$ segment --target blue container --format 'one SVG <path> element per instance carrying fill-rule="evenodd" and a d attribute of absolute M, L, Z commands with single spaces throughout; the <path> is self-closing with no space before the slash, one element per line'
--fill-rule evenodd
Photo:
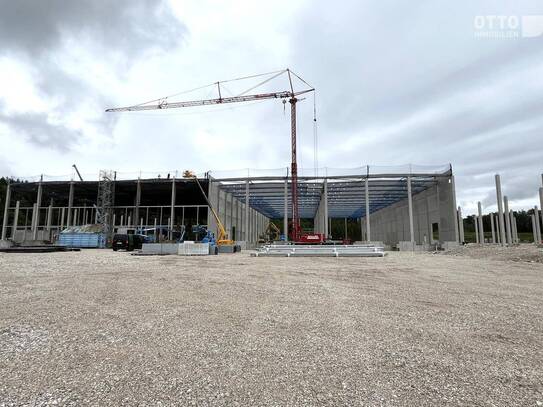
<path fill-rule="evenodd" d="M 106 248 L 106 238 L 105 234 L 97 233 L 61 233 L 58 240 L 57 245 L 62 246 L 72 247 L 79 248 Z"/>

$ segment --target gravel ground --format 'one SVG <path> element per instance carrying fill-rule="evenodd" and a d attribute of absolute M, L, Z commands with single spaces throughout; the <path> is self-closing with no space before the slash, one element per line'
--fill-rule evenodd
<path fill-rule="evenodd" d="M 525 244 L 508 247 L 502 247 L 499 245 L 486 245 L 482 246 L 477 244 L 469 244 L 452 250 L 441 252 L 441 254 L 459 256 L 465 256 L 473 258 L 484 258 L 488 260 L 514 261 L 517 262 L 532 262 L 543 263 L 543 246 L 536 247 L 534 244 Z"/>
<path fill-rule="evenodd" d="M 386 258 L 250 258 L 247 253 L 200 258 L 166 257 L 134 257 L 126 253 L 88 250 L 80 252 L 40 254 L 0 254 L 0 406 L 25 405 L 226 405 L 309 405 L 420 406 L 474 405 L 491 406 L 543 406 L 543 264 L 493 259 L 460 251 L 450 256 L 391 252 Z"/>

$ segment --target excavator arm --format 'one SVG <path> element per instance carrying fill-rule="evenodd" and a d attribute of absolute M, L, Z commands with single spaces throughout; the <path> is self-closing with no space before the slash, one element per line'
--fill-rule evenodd
<path fill-rule="evenodd" d="M 193 178 L 197 184 L 203 195 L 206 201 L 208 206 L 214 217 L 217 223 L 218 229 L 218 234 L 217 241 L 220 245 L 221 241 L 223 244 L 228 243 L 234 243 L 229 239 L 223 224 L 208 198 L 206 194 L 197 177 L 195 175 Z"/>

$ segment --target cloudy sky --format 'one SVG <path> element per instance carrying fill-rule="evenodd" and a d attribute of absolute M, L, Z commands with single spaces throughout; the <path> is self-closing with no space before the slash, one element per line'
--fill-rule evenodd
<path fill-rule="evenodd" d="M 149 174 L 188 169 L 195 171 L 286 167 L 290 163 L 289 116 L 279 100 L 225 106 L 118 114 L 105 113 L 104 108 L 130 105 L 192 89 L 216 81 L 289 67 L 317 89 L 318 145 L 318 166 L 355 167 L 364 165 L 435 164 L 452 163 L 456 175 L 458 202 L 470 213 L 480 199 L 487 210 L 495 209 L 494 174 L 501 173 L 504 190 L 517 208 L 534 206 L 543 168 L 543 36 L 538 35 L 537 16 L 528 31 L 522 17 L 543 15 L 542 0 L 458 0 L 288 1 L 210 1 L 0 0 L 0 174 L 24 177 L 43 173 L 50 176 L 69 174 L 75 162 L 83 173 L 95 178 L 100 169 Z M 306 169 L 314 165 L 313 120 L 313 97 L 309 96 L 299 104 L 299 160 Z M 259 82 L 255 79 L 226 84 L 225 92 L 235 94 Z M 215 97 L 212 89 L 207 88 L 172 99 Z M 265 90 L 287 90 L 287 83 L 279 78 Z M 508 20 L 492 19 L 486 16 L 506 16 Z"/>

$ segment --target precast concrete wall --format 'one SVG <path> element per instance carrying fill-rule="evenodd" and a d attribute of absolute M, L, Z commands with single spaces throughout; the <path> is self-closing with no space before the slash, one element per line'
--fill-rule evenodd
<path fill-rule="evenodd" d="M 413 224 L 415 244 L 419 245 L 436 243 L 457 242 L 455 229 L 456 215 L 453 184 L 446 177 L 438 180 L 436 185 L 412 196 L 413 208 Z M 398 246 L 400 242 L 410 241 L 410 229 L 408 200 L 407 199 L 370 214 L 370 221 L 372 240 L 381 241 L 390 246 Z M 437 230 L 434 237 L 432 224 L 437 224 Z"/>
<path fill-rule="evenodd" d="M 227 232 L 230 239 L 247 242 L 247 247 L 253 247 L 257 244 L 259 236 L 263 234 L 267 228 L 269 220 L 270 219 L 250 207 L 247 212 L 245 203 L 234 197 L 231 193 L 221 190 L 217 182 L 209 182 L 209 199 L 222 222 Z M 217 223 L 211 211 L 208 211 L 208 228 L 218 237 L 218 230 Z M 245 230 L 246 218 L 248 214 L 248 230 Z"/>

